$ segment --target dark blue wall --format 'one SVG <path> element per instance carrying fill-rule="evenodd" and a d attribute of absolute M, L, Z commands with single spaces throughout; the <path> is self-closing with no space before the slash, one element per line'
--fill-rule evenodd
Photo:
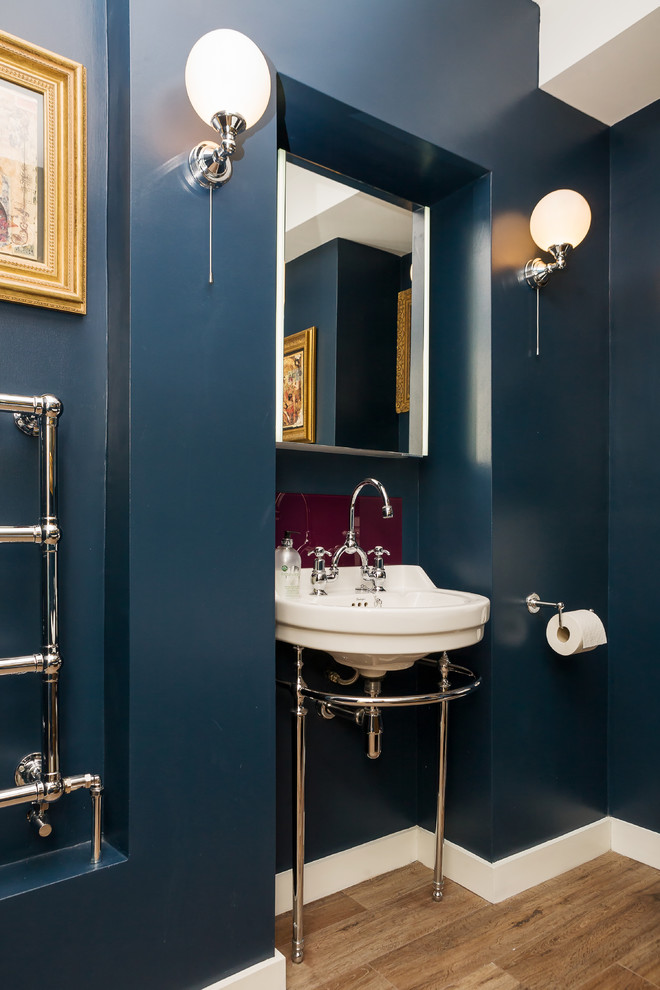
<path fill-rule="evenodd" d="M 486 856 L 504 854 L 598 818 L 605 810 L 605 651 L 568 663 L 545 648 L 542 618 L 528 616 L 520 602 L 532 590 L 577 606 L 606 607 L 607 195 L 608 155 L 606 129 L 536 90 L 538 8 L 529 0 L 341 1 L 311 8 L 307 0 L 226 0 L 220 11 L 199 0 L 108 0 L 108 35 L 103 4 L 37 2 L 4 12 L 3 28 L 88 65 L 89 310 L 84 318 L 2 303 L 2 391 L 58 393 L 62 399 L 62 608 L 64 757 L 67 770 L 106 770 L 109 833 L 128 861 L 0 901 L 0 922 L 8 945 L 19 944 L 38 916 L 50 919 L 39 933 L 40 951 L 57 960 L 59 987 L 80 987 L 92 976 L 99 990 L 157 985 L 165 990 L 196 990 L 272 954 L 275 693 L 272 582 L 275 487 L 345 493 L 371 472 L 404 500 L 404 552 L 442 582 L 491 592 L 494 614 L 489 641 L 471 657 L 490 677 L 490 690 L 452 715 L 450 837 Z M 214 286 L 207 284 L 208 194 L 184 182 L 189 147 L 212 134 L 189 107 L 183 84 L 184 60 L 197 37 L 219 25 L 250 34 L 278 72 L 358 109 L 395 184 L 412 143 L 429 150 L 422 202 L 435 204 L 488 169 L 493 231 L 492 284 L 473 258 L 486 259 L 490 236 L 486 184 L 478 184 L 455 207 L 471 220 L 453 263 L 450 237 L 433 247 L 460 279 L 446 303 L 434 298 L 433 448 L 428 463 L 281 451 L 275 478 L 274 369 L 276 105 L 244 144 L 231 184 L 215 195 Z M 539 363 L 530 354 L 534 299 L 514 274 L 534 250 L 527 234 L 514 234 L 541 195 L 557 185 L 576 185 L 592 202 L 595 228 L 542 300 L 543 352 Z M 22 653 L 37 604 L 36 570 L 28 547 L 2 547 L 2 654 Z M 28 680 L 5 678 L 2 685 L 0 771 L 6 781 L 19 755 L 33 747 L 35 699 Z M 8 424 L 0 423 L 0 450 L 16 487 L 1 493 L 0 509 L 14 523 L 33 497 L 28 480 L 35 449 Z M 25 830 L 21 809 L 3 810 L 1 856 L 8 862 L 45 848 Z M 74 843 L 85 839 L 90 811 L 84 794 L 57 807 L 58 841 Z M 380 825 L 365 805 L 357 827 L 339 831 L 354 798 L 344 791 L 334 811 L 337 847 L 372 837 Z M 380 790 L 385 826 L 416 820 L 410 789 L 397 792 L 393 805 Z M 437 148 L 479 165 L 442 185 Z M 24 982 L 24 956 L 6 952 L 2 984 L 13 990 Z M 356 738 L 357 782 L 371 769 Z M 32 860 L 37 883 L 51 879 L 47 863 Z M 441 393 L 455 370 L 466 388 Z M 335 141 L 339 159 L 361 149 Z M 407 764 L 403 744 L 390 766 Z M 79 946 L 93 946 L 98 967 Z M 408 743 L 414 775 L 415 741 Z"/>
<path fill-rule="evenodd" d="M 337 271 L 338 261 L 336 240 L 320 246 L 286 264 L 286 297 L 284 335 L 288 336 L 312 326 L 317 326 L 316 354 L 316 444 L 335 445 L 337 332 Z"/>
<path fill-rule="evenodd" d="M 655 574 L 660 542 L 660 514 L 658 510 L 660 467 L 654 442 L 660 428 L 660 411 L 657 395 L 657 368 L 660 360 L 657 240 L 660 199 L 657 178 L 660 155 L 660 103 L 656 103 L 612 128 L 612 213 L 611 488 L 610 675 L 610 787 L 612 816 L 660 832 L 660 795 L 655 784 L 660 737 L 657 703 L 660 681 L 656 652 L 659 630 L 658 610 L 655 606 Z"/>
<path fill-rule="evenodd" d="M 492 372 L 493 448 L 493 721 L 493 848 L 495 859 L 602 817 L 607 809 L 606 770 L 607 650 L 603 648 L 565 661 L 550 650 L 544 636 L 548 615 L 529 615 L 520 601 L 533 590 L 546 600 L 565 602 L 568 608 L 593 608 L 607 621 L 608 322 L 608 130 L 538 93 L 536 103 L 521 114 L 520 134 L 543 116 L 543 125 L 533 147 L 540 157 L 530 164 L 524 185 L 505 174 L 501 187 L 493 176 L 494 224 L 527 195 L 527 215 L 543 192 L 560 184 L 582 191 L 592 206 L 592 225 L 587 239 L 575 250 L 570 267 L 541 291 L 541 355 L 533 357 L 535 298 L 512 284 L 509 271 L 493 268 Z"/>
<path fill-rule="evenodd" d="M 430 422 L 429 455 L 420 465 L 420 563 L 439 586 L 469 590 L 493 596 L 491 533 L 492 498 L 491 429 L 490 252 L 491 179 L 485 176 L 437 204 L 432 212 L 432 331 L 430 345 Z M 492 786 L 491 781 L 493 720 L 492 705 L 494 660 L 490 660 L 490 625 L 481 644 L 453 658 L 482 674 L 484 684 L 476 694 L 451 706 L 450 773 L 447 786 L 446 832 L 462 845 L 490 858 Z M 432 831 L 435 827 L 435 791 L 437 784 L 437 713 L 433 710 L 419 713 L 420 823 Z"/>
<path fill-rule="evenodd" d="M 399 425 L 394 402 L 396 374 L 397 306 L 400 276 L 400 259 L 395 255 L 339 237 L 287 263 L 286 272 L 285 337 L 313 325 L 317 327 L 316 350 L 316 444 L 392 451 L 399 449 Z M 406 436 L 403 449 L 409 449 Z"/>
<path fill-rule="evenodd" d="M 398 418 L 395 405 L 398 285 L 400 276 L 399 257 L 383 251 L 341 239 L 338 245 L 339 269 L 338 319 L 338 365 L 336 445 L 381 450 L 399 450 Z M 402 449 L 409 450 L 407 441 Z"/>

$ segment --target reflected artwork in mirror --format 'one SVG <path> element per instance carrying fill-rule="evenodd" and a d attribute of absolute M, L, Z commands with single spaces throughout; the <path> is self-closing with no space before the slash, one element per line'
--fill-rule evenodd
<path fill-rule="evenodd" d="M 277 380 L 279 417 L 277 440 L 288 446 L 314 444 L 314 449 L 335 449 L 422 456 L 425 452 L 427 326 L 428 322 L 428 210 L 280 150 L 278 212 L 278 365 Z M 292 348 L 312 326 L 315 330 L 315 366 L 306 365 L 304 375 L 309 385 L 304 414 L 306 428 L 302 428 L 290 385 Z M 290 422 L 295 412 L 296 428 Z"/>

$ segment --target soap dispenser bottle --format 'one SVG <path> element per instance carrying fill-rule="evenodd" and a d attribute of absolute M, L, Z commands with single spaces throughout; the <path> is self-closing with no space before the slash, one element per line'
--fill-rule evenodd
<path fill-rule="evenodd" d="M 299 597 L 300 593 L 301 565 L 301 558 L 299 553 L 294 549 L 291 531 L 286 531 L 281 544 L 275 551 L 275 589 L 278 596 L 288 598 Z"/>

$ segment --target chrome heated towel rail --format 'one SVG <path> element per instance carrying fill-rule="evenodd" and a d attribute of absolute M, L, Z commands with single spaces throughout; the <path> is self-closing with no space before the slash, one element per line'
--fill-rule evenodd
<path fill-rule="evenodd" d="M 32 804 L 27 817 L 41 836 L 48 836 L 52 830 L 48 814 L 49 805 L 64 795 L 81 788 L 89 789 L 92 800 L 92 863 L 101 859 L 101 807 L 102 781 L 97 774 L 85 774 L 63 777 L 60 770 L 58 693 L 60 671 L 62 663 L 59 647 L 58 584 L 57 562 L 60 531 L 57 510 L 57 428 L 62 405 L 53 395 L 25 396 L 0 393 L 0 411 L 13 413 L 17 427 L 27 435 L 40 438 L 40 479 L 41 515 L 38 524 L 23 526 L 0 526 L 0 543 L 23 542 L 40 544 L 42 552 L 41 576 L 42 644 L 41 652 L 25 656 L 0 659 L 0 675 L 38 673 L 42 674 L 42 718 L 41 751 L 26 755 L 18 763 L 15 774 L 15 787 L 0 790 L 0 808 L 20 804 Z"/>

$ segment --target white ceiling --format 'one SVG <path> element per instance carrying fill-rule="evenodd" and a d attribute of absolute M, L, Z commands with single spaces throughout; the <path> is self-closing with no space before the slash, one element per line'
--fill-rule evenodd
<path fill-rule="evenodd" d="M 539 73 L 539 88 L 610 126 L 660 98 L 660 4 L 654 0 L 558 0 L 534 0 L 540 8 Z"/>
<path fill-rule="evenodd" d="M 322 244 L 339 237 L 402 256 L 412 251 L 412 212 L 360 191 L 312 171 L 286 162 L 286 222 L 285 261 L 290 261 Z"/>

